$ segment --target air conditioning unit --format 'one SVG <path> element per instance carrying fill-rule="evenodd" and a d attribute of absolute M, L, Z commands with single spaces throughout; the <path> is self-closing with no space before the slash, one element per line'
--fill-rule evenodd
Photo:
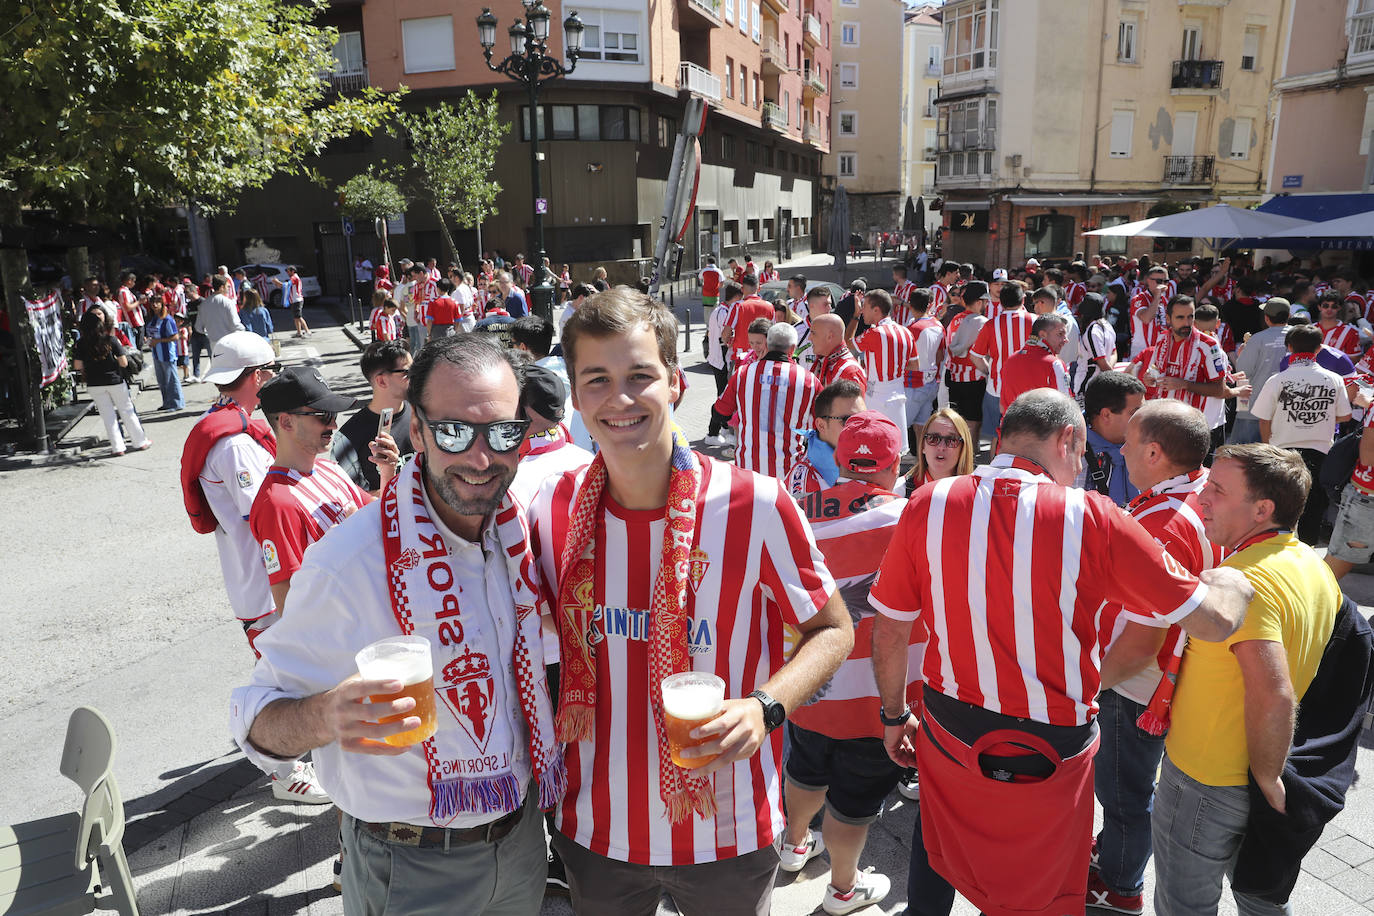
<path fill-rule="evenodd" d="M 1009 168 L 1020 168 L 1022 165 L 1022 154 L 1007 155 L 1004 160 L 1005 165 Z"/>

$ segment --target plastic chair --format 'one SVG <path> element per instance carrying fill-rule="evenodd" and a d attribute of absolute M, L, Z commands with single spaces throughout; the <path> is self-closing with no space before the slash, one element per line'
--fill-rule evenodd
<path fill-rule="evenodd" d="M 70 717 L 59 771 L 78 785 L 86 795 L 81 811 L 0 828 L 0 916 L 47 916 L 88 914 L 98 909 L 113 909 L 124 916 L 139 916 L 130 870 L 121 844 L 126 819 L 122 800 L 110 769 L 115 747 L 114 733 L 104 715 L 93 709 L 81 706 Z"/>

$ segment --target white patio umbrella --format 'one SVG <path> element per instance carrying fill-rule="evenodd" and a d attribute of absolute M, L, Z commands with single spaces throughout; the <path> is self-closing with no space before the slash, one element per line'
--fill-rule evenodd
<path fill-rule="evenodd" d="M 1223 204 L 1197 209 L 1091 231 L 1084 235 L 1105 236 L 1199 238 L 1216 251 L 1222 250 L 1239 239 L 1264 238 L 1289 230 L 1312 225 L 1309 221 Z"/>
<path fill-rule="evenodd" d="M 1270 234 L 1270 238 L 1347 238 L 1374 237 L 1374 210 L 1325 221 L 1308 222 L 1298 227 Z"/>

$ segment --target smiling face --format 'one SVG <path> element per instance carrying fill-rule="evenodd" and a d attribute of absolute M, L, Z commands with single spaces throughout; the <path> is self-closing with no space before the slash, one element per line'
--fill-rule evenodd
<path fill-rule="evenodd" d="M 449 527 L 461 534 L 475 522 L 478 531 L 487 516 L 496 509 L 514 477 L 519 458 L 518 449 L 503 454 L 492 450 L 485 435 L 477 435 L 468 449 L 456 455 L 445 452 L 437 447 L 432 431 L 412 413 L 411 440 L 423 458 L 425 478 L 438 511 Z M 435 366 L 425 387 L 423 403 L 419 405 L 427 421 L 456 420 L 480 424 L 519 418 L 519 391 L 513 371 L 504 363 L 480 371 L 467 371 L 443 360 Z"/>
<path fill-rule="evenodd" d="M 669 370 L 663 363 L 654 333 L 648 325 L 640 324 L 624 335 L 602 337 L 584 336 L 577 339 L 575 374 L 573 381 L 573 404 L 580 412 L 588 430 L 605 454 L 609 463 L 661 451 L 665 458 L 671 447 L 672 405 L 680 395 L 677 373 Z"/>

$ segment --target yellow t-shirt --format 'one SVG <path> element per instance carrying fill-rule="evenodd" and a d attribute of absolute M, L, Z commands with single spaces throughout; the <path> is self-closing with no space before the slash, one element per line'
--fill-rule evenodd
<path fill-rule="evenodd" d="M 1255 639 L 1279 642 L 1285 649 L 1295 696 L 1301 700 L 1315 674 L 1331 634 L 1341 599 L 1340 590 L 1328 566 L 1312 550 L 1290 533 L 1280 533 L 1237 552 L 1222 564 L 1242 571 L 1257 591 L 1240 629 L 1224 644 L 1189 639 L 1172 708 L 1172 721 L 1165 745 L 1170 759 L 1188 776 L 1209 786 L 1236 786 L 1248 783 L 1248 753 L 1244 717 L 1244 687 L 1241 670 L 1232 650 L 1237 643 Z"/>

